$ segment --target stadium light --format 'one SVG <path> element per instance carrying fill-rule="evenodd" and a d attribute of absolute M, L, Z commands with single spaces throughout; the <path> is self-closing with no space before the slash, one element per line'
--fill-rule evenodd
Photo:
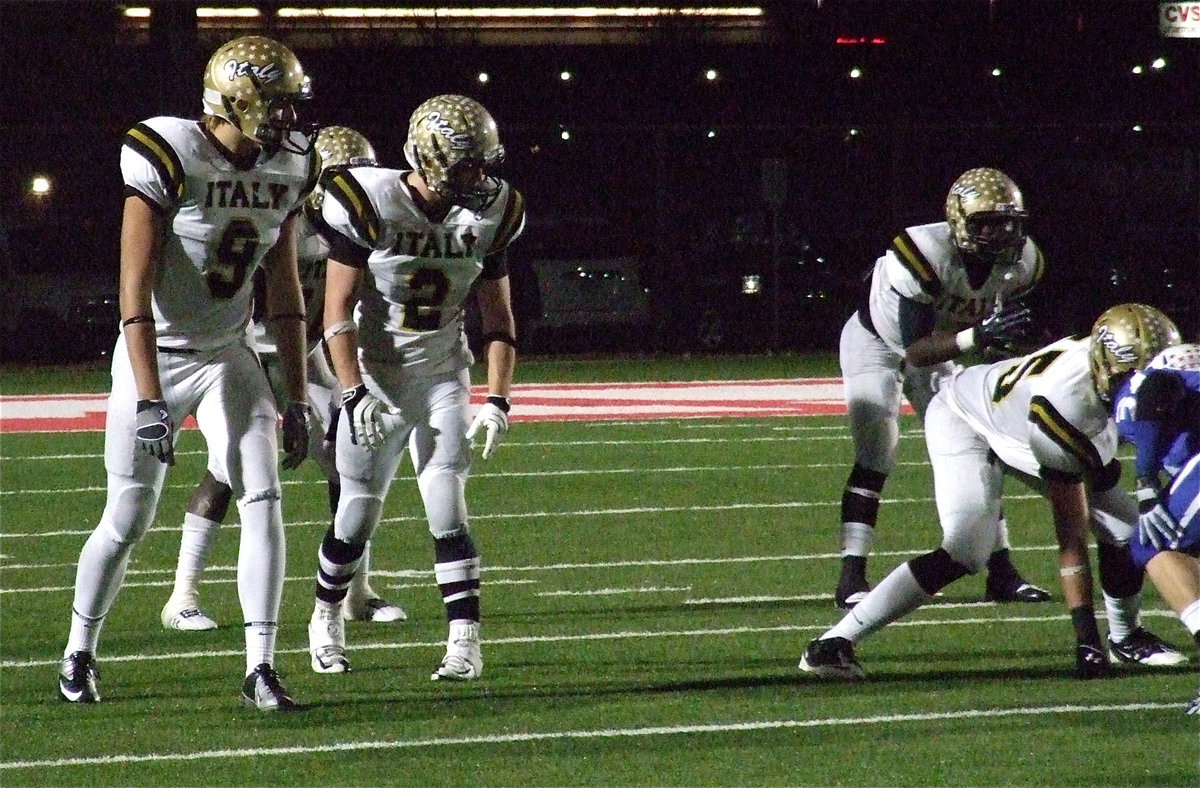
<path fill-rule="evenodd" d="M 38 174 L 32 177 L 30 181 L 29 192 L 34 198 L 44 198 L 49 196 L 53 189 L 53 184 L 51 179 L 47 176 Z"/>

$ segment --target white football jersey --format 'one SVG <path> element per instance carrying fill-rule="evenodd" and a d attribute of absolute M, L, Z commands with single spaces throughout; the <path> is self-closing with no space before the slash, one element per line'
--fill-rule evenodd
<path fill-rule="evenodd" d="M 325 281 L 329 244 L 317 227 L 321 217 L 312 215 L 312 208 L 307 204 L 297 224 L 298 271 L 305 307 L 305 312 L 311 322 L 315 315 L 316 325 L 320 324 L 320 314 L 323 310 Z M 275 340 L 269 330 L 269 324 L 263 320 L 265 305 L 256 303 L 250 330 L 253 346 L 258 353 L 277 353 Z M 313 336 L 308 336 L 308 347 L 310 352 L 320 338 L 320 330 Z"/>
<path fill-rule="evenodd" d="M 937 317 L 936 330 L 957 331 L 979 322 L 992 308 L 998 299 L 1021 298 L 1033 288 L 1043 276 L 1044 264 L 1042 254 L 1032 239 L 1027 238 L 1021 257 L 1011 266 L 995 266 L 978 290 L 972 287 L 952 241 L 947 222 L 940 222 L 907 228 L 895 238 L 890 247 L 876 262 L 872 275 L 868 305 L 871 321 L 882 340 L 897 353 L 904 353 L 899 316 L 900 297 L 905 297 L 921 303 L 933 304 Z"/>
<path fill-rule="evenodd" d="M 1006 464 L 1030 475 L 1038 475 L 1043 469 L 1078 477 L 1101 469 L 1115 458 L 1118 434 L 1108 406 L 1099 398 L 1092 381 L 1088 361 L 1089 339 L 1064 338 L 1024 357 L 966 368 L 952 377 L 943 387 L 951 407 L 987 439 L 991 448 Z"/>
<path fill-rule="evenodd" d="M 355 244 L 366 258 L 364 284 L 354 317 L 358 325 L 359 354 L 364 361 L 402 365 L 407 374 L 435 374 L 468 367 L 472 361 L 464 331 L 464 305 L 477 278 L 505 276 L 503 256 L 485 262 L 485 257 L 501 251 L 523 231 L 525 220 L 523 196 L 504 182 L 497 198 L 481 213 L 454 206 L 440 223 L 429 220 L 416 204 L 404 179 L 408 171 L 374 167 L 354 167 L 332 171 L 322 180 L 325 192 L 321 216 L 328 227 Z M 335 241 L 332 258 L 354 266 L 362 262 L 339 257 L 339 243 Z"/>
<path fill-rule="evenodd" d="M 233 162 L 200 121 L 158 116 L 138 124 L 125 134 L 120 161 L 127 196 L 136 193 L 158 208 L 169 229 L 162 241 L 159 273 L 153 289 L 153 307 L 158 344 L 165 347 L 212 349 L 243 339 L 251 311 L 252 277 L 268 250 L 276 243 L 285 218 L 303 204 L 319 174 L 319 157 L 314 153 L 301 156 L 284 151 L 250 162 Z"/>

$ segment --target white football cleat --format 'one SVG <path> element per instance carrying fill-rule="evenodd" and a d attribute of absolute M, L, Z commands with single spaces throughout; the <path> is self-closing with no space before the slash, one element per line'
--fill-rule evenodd
<path fill-rule="evenodd" d="M 312 669 L 318 673 L 342 673 L 351 671 L 350 664 L 345 654 L 345 631 L 341 604 L 330 608 L 318 604 L 308 625 L 309 645 Z"/>
<path fill-rule="evenodd" d="M 347 595 L 343 604 L 344 615 L 346 619 L 354 621 L 363 621 L 379 623 L 387 623 L 403 621 L 407 620 L 407 612 L 401 607 L 373 594 L 363 596 Z"/>
<path fill-rule="evenodd" d="M 455 620 L 450 623 L 447 651 L 439 666 L 431 674 L 431 680 L 468 681 L 480 678 L 483 667 L 479 637 L 479 622 L 468 620 Z"/>
<path fill-rule="evenodd" d="M 205 631 L 217 629 L 218 625 L 214 620 L 200 609 L 198 595 L 194 591 L 177 595 L 173 593 L 162 609 L 160 617 L 164 628 L 185 631 Z"/>
<path fill-rule="evenodd" d="M 1109 638 L 1108 643 L 1110 657 L 1113 661 L 1155 667 L 1165 667 L 1188 663 L 1188 657 L 1154 634 L 1142 627 L 1138 627 L 1125 640 L 1118 642 Z"/>

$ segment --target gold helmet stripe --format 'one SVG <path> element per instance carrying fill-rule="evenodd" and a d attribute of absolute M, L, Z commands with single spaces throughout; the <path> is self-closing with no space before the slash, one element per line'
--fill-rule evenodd
<path fill-rule="evenodd" d="M 1088 437 L 1063 417 L 1045 397 L 1035 395 L 1030 402 L 1029 420 L 1054 442 L 1082 462 L 1088 469 L 1099 470 L 1104 464 L 1098 451 Z"/>
<path fill-rule="evenodd" d="M 185 175 L 182 163 L 178 155 L 169 143 L 160 135 L 144 123 L 139 123 L 127 132 L 124 144 L 147 160 L 155 168 L 166 185 L 168 192 L 177 201 L 183 197 L 185 182 Z"/>
<path fill-rule="evenodd" d="M 920 283 L 923 290 L 932 297 L 940 294 L 942 287 L 939 277 L 933 267 L 924 256 L 906 230 L 893 240 L 892 249 L 901 263 Z"/>
<path fill-rule="evenodd" d="M 378 244 L 380 221 L 378 215 L 362 185 L 344 169 L 330 169 L 323 179 L 327 195 L 331 196 L 346 208 L 352 225 L 360 235 L 373 248 Z"/>
<path fill-rule="evenodd" d="M 525 201 L 523 196 L 518 190 L 510 188 L 505 210 L 497 231 L 490 248 L 488 254 L 494 253 L 506 248 L 517 232 L 524 225 Z"/>

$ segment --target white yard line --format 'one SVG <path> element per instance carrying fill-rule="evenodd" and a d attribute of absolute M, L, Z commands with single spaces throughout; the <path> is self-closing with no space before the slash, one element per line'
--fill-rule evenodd
<path fill-rule="evenodd" d="M 519 732 L 472 736 L 339 742 L 326 744 L 211 750 L 190 752 L 131 754 L 24 761 L 0 761 L 0 770 L 13 770 L 174 761 L 192 761 L 366 751 L 395 750 L 489 744 L 507 744 L 523 742 L 664 736 L 806 728 L 854 727 L 940 720 L 985 719 L 1043 716 L 1058 714 L 1095 714 L 1126 711 L 1149 711 L 1178 708 L 1180 703 L 1129 703 L 1125 704 L 1082 704 L 1020 707 L 1008 709 L 969 709 L 956 711 L 874 715 L 866 717 L 766 720 L 629 728 Z"/>

